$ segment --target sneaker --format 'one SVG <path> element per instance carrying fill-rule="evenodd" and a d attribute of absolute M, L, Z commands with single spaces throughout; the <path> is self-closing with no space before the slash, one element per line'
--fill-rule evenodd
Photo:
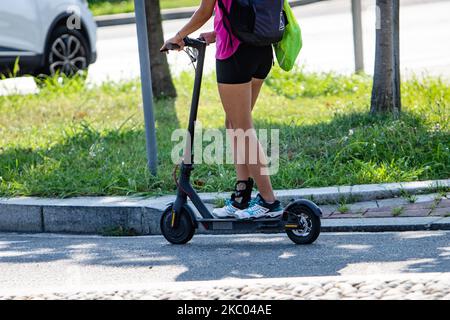
<path fill-rule="evenodd" d="M 225 202 L 225 206 L 221 208 L 215 208 L 213 211 L 213 215 L 218 218 L 233 218 L 236 211 L 242 210 L 233 205 L 233 201 L 229 199 L 226 199 Z"/>
<path fill-rule="evenodd" d="M 268 204 L 259 193 L 256 198 L 252 200 L 247 208 L 243 210 L 239 210 L 234 213 L 235 218 L 243 220 L 244 219 L 272 218 L 280 217 L 283 213 L 283 209 L 281 205 L 280 201 L 276 200 L 274 203 Z"/>
<path fill-rule="evenodd" d="M 236 211 L 244 209 L 248 207 L 251 199 L 251 193 L 253 188 L 254 182 L 252 178 L 247 179 L 249 180 L 241 180 L 236 182 L 235 188 L 235 192 L 231 195 L 231 199 L 226 199 L 225 206 L 221 208 L 217 208 L 213 210 L 213 215 L 219 218 L 233 218 Z"/>

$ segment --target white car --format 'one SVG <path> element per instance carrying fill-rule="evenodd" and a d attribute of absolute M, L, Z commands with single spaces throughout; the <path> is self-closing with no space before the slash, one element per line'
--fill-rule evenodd
<path fill-rule="evenodd" d="M 18 63 L 20 70 L 19 74 L 27 74 L 36 75 L 45 74 L 50 75 L 59 71 L 68 75 L 72 75 L 80 70 L 86 70 L 88 66 L 96 61 L 96 35 L 97 27 L 91 12 L 88 8 L 87 0 L 1 0 L 0 7 L 0 74 L 6 76 L 16 75 L 14 66 Z"/>

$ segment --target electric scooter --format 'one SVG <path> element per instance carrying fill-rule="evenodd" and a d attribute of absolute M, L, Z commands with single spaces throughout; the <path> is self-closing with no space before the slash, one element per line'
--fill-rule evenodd
<path fill-rule="evenodd" d="M 296 244 L 312 244 L 320 235 L 322 210 L 314 203 L 306 199 L 292 200 L 285 208 L 281 217 L 275 218 L 264 218 L 249 220 L 242 220 L 231 218 L 224 219 L 215 217 L 204 204 L 190 182 L 191 173 L 193 169 L 193 158 L 194 133 L 197 117 L 204 63 L 207 43 L 201 39 L 184 38 L 186 50 L 191 59 L 192 63 L 196 63 L 195 79 L 188 128 L 188 137 L 183 159 L 180 165 L 180 173 L 177 177 L 177 166 L 174 171 L 173 177 L 177 187 L 177 193 L 176 200 L 168 205 L 162 215 L 160 223 L 161 231 L 166 240 L 173 244 L 186 244 L 191 240 L 200 224 L 210 233 L 230 233 L 234 232 L 245 233 L 263 232 L 267 233 L 285 231 L 290 239 Z M 170 50 L 176 50 L 180 47 L 175 44 L 168 44 L 162 52 Z M 188 197 L 199 213 L 201 218 L 196 215 L 188 203 Z"/>

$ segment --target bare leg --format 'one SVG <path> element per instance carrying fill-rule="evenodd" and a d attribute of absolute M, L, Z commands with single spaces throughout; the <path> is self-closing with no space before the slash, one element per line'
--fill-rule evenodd
<path fill-rule="evenodd" d="M 233 153 L 235 161 L 235 166 L 236 170 L 237 180 L 247 180 L 251 176 L 246 164 L 237 164 L 237 150 L 236 143 L 234 148 Z M 251 82 L 251 112 L 254 108 L 263 84 L 265 80 L 253 78 Z M 233 129 L 231 122 L 226 115 L 225 125 L 227 129 Z"/>
<path fill-rule="evenodd" d="M 252 111 L 254 108 L 256 103 L 264 81 L 263 79 L 259 79 L 253 78 L 251 83 L 252 85 Z"/>
<path fill-rule="evenodd" d="M 234 129 L 241 129 L 245 132 L 250 129 L 253 129 L 253 124 L 251 112 L 257 97 L 257 93 L 253 98 L 253 89 L 258 93 L 261 87 L 262 80 L 260 84 L 251 82 L 244 84 L 219 84 L 219 91 L 224 108 L 227 115 L 227 126 L 231 126 Z M 269 202 L 276 201 L 271 184 L 269 175 L 262 175 L 261 172 L 267 162 L 264 152 L 254 132 L 248 136 L 248 144 L 246 138 L 237 140 L 245 141 L 244 152 L 240 151 L 239 145 L 235 150 L 235 164 L 236 162 L 236 156 L 240 156 L 248 162 L 250 150 L 250 146 L 257 146 L 256 164 L 247 163 L 247 171 L 244 170 L 245 164 L 241 165 L 242 167 L 236 168 L 238 174 L 238 178 L 243 180 L 248 178 L 248 176 L 252 176 L 257 184 L 260 193 L 265 200 Z"/>

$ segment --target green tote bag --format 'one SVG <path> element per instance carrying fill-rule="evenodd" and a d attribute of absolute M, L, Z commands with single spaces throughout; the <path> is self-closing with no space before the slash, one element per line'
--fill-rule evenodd
<path fill-rule="evenodd" d="M 295 64 L 297 58 L 301 50 L 303 44 L 301 30 L 299 25 L 289 4 L 288 0 L 285 0 L 284 5 L 284 10 L 286 14 L 287 19 L 287 23 L 284 34 L 282 40 L 278 43 L 274 45 L 274 49 L 277 60 L 279 65 L 283 70 L 288 71 L 292 70 Z"/>

